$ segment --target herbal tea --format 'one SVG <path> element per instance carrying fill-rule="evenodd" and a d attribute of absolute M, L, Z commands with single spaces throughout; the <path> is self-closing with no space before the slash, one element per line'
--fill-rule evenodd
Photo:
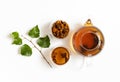
<path fill-rule="evenodd" d="M 95 55 L 100 52 L 104 44 L 104 38 L 102 33 L 99 29 L 94 26 L 93 27 L 90 20 L 88 20 L 85 25 L 86 26 L 84 26 L 76 32 L 73 36 L 73 46 L 75 50 L 86 56 L 91 56 Z"/>

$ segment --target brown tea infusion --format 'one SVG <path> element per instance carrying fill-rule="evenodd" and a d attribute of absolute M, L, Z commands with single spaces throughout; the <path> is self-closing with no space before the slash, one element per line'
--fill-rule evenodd
<path fill-rule="evenodd" d="M 73 36 L 73 46 L 76 51 L 86 56 L 93 56 L 100 52 L 103 47 L 104 43 L 104 38 L 102 33 L 97 27 L 93 26 L 90 19 L 88 19 L 88 20 L 83 27 L 78 30 Z"/>
<path fill-rule="evenodd" d="M 52 57 L 53 62 L 59 65 L 63 65 L 63 64 L 67 63 L 67 62 L 69 59 L 69 55 L 70 55 L 67 49 L 63 47 L 58 47 L 53 50 L 52 54 L 51 58 Z"/>

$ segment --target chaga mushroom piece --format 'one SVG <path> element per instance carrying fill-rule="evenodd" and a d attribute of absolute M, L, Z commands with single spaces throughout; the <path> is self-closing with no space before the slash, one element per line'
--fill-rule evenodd
<path fill-rule="evenodd" d="M 64 38 L 68 35 L 69 31 L 69 25 L 65 22 L 61 20 L 58 20 L 53 24 L 52 29 L 52 33 L 55 37 L 60 38 Z"/>

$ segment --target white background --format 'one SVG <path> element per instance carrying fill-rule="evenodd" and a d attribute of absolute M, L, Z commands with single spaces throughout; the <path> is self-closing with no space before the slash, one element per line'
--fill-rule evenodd
<path fill-rule="evenodd" d="M 120 4 L 119 0 L 0 0 L 0 82 L 53 82 L 57 81 L 62 82 L 68 81 L 75 82 L 104 82 L 102 81 L 109 82 L 120 82 L 120 53 L 119 55 L 120 50 L 119 45 L 120 47 L 120 36 L 119 38 L 120 32 L 120 11 Z M 10 39 L 8 35 L 13 31 L 17 31 L 22 34 L 25 35 L 28 30 L 34 26 L 38 24 L 41 30 L 41 36 L 44 36 L 45 32 L 45 30 L 48 32 L 47 28 L 49 28 L 52 21 L 56 19 L 60 19 L 64 20 L 69 23 L 69 25 L 71 29 L 75 29 L 76 25 L 80 24 L 84 24 L 85 22 L 88 18 L 90 18 L 95 26 L 96 26 L 103 32 L 105 39 L 105 45 L 101 53 L 100 53 L 94 57 L 89 58 L 85 58 L 86 62 L 86 63 L 82 60 L 84 60 L 81 55 L 74 55 L 71 50 L 70 53 L 71 53 L 71 57 L 69 61 L 66 65 L 62 66 L 55 66 L 53 62 L 51 61 L 50 56 L 50 51 L 54 48 L 58 46 L 63 46 L 63 44 L 59 44 L 59 45 L 56 44 L 53 46 L 55 40 L 54 39 L 52 40 L 50 49 L 46 49 L 48 50 L 48 55 L 46 55 L 49 61 L 50 61 L 54 68 L 52 69 L 50 68 L 40 55 L 38 51 L 34 49 L 33 50 L 33 54 L 31 57 L 27 57 L 21 56 L 18 52 L 18 50 L 20 46 L 12 45 L 11 44 L 12 40 Z M 70 34 L 69 36 L 65 41 L 63 40 L 64 43 L 70 40 Z M 66 47 L 70 50 L 70 48 L 69 44 L 68 46 L 64 46 Z M 57 43 L 58 39 L 56 42 Z M 25 40 L 24 43 L 26 42 Z"/>

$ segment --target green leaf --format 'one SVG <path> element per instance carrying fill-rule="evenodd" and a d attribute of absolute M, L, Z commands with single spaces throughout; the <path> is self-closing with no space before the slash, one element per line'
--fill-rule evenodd
<path fill-rule="evenodd" d="M 38 27 L 38 25 L 37 25 L 31 29 L 28 33 L 29 36 L 33 38 L 38 38 L 40 33 L 40 31 Z"/>
<path fill-rule="evenodd" d="M 12 44 L 21 45 L 22 43 L 22 39 L 18 37 L 19 38 L 14 38 L 13 42 L 12 43 Z"/>
<path fill-rule="evenodd" d="M 19 37 L 19 33 L 17 32 L 12 32 L 11 37 L 14 39 Z"/>
<path fill-rule="evenodd" d="M 13 40 L 12 44 L 21 45 L 22 44 L 22 40 L 19 36 L 19 33 L 17 32 L 12 32 L 10 36 L 14 39 Z"/>
<path fill-rule="evenodd" d="M 40 37 L 37 41 L 37 43 L 40 47 L 44 48 L 48 48 L 50 45 L 50 40 L 48 36 L 48 35 L 44 37 Z"/>
<path fill-rule="evenodd" d="M 28 46 L 30 45 L 24 44 L 25 45 L 21 46 L 21 55 L 26 56 L 31 56 L 32 54 L 32 49 Z"/>

